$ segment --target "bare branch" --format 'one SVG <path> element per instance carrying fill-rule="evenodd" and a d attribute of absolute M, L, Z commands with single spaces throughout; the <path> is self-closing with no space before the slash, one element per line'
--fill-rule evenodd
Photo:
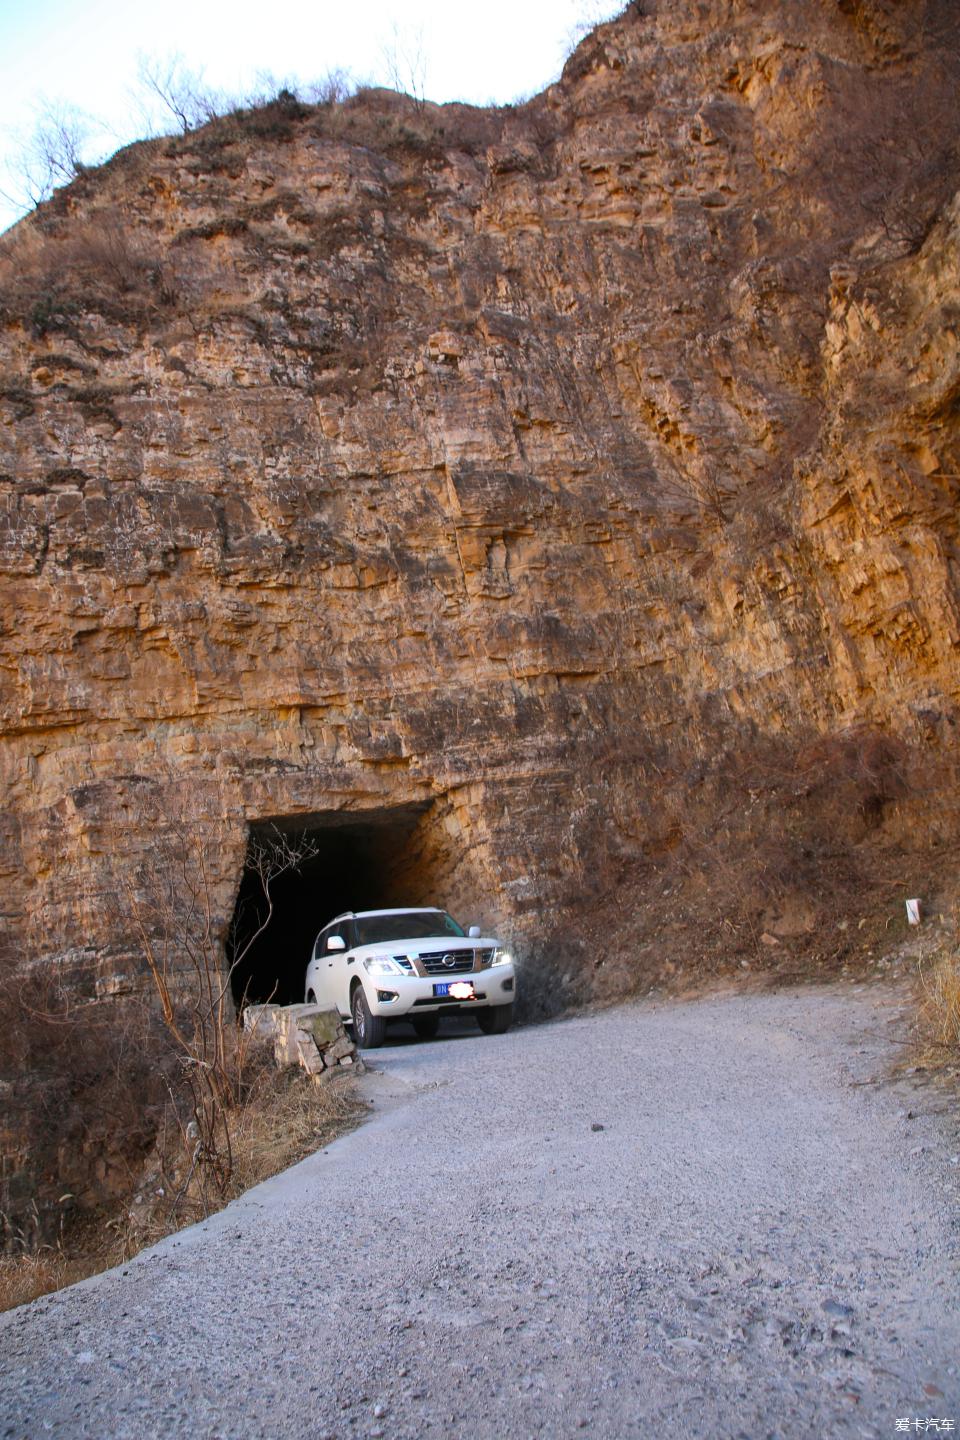
<path fill-rule="evenodd" d="M 356 85 L 349 71 L 339 68 L 335 68 L 327 71 L 325 75 L 304 88 L 303 97 L 306 103 L 323 106 L 342 104 L 354 92 Z"/>
<path fill-rule="evenodd" d="M 16 190 L 8 198 L 24 209 L 34 208 L 50 198 L 54 190 L 82 175 L 87 167 L 102 156 L 105 127 L 83 111 L 62 102 L 43 101 L 39 108 L 35 125 L 29 137 L 22 141 L 9 166 Z M 101 141 L 99 151 L 94 142 L 99 134 Z"/>
<path fill-rule="evenodd" d="M 174 53 L 164 58 L 141 56 L 138 67 L 138 77 L 141 90 L 164 108 L 185 134 L 222 115 L 232 104 L 223 94 L 204 87 L 202 70 L 196 71 L 188 68 L 182 54 Z"/>
<path fill-rule="evenodd" d="M 236 914 L 228 932 L 226 951 L 217 925 L 216 878 L 211 866 L 211 834 L 198 835 L 178 818 L 172 820 L 160 804 L 148 817 L 155 842 L 134 871 L 120 870 L 116 890 L 156 988 L 166 1028 L 179 1053 L 182 1081 L 195 1128 L 194 1170 L 224 1193 L 230 1181 L 233 1162 L 231 1109 L 241 1102 L 244 1049 L 238 1050 L 229 996 L 237 968 L 273 919 L 275 882 L 318 852 L 317 843 L 304 833 L 287 834 L 275 826 L 270 832 L 256 831 L 249 839 L 245 870 L 255 881 L 260 902 L 252 905 L 256 924 L 239 939 Z"/>
<path fill-rule="evenodd" d="M 399 93 L 409 95 L 418 110 L 422 110 L 426 104 L 425 93 L 427 74 L 427 61 L 422 27 L 414 31 L 408 29 L 404 33 L 395 22 L 392 28 L 391 39 L 382 46 L 382 55 L 390 86 Z"/>

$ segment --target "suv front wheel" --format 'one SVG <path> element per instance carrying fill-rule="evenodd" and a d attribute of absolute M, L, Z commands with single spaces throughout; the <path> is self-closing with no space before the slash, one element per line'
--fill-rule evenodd
<path fill-rule="evenodd" d="M 487 1007 L 476 1011 L 476 1019 L 482 1031 L 486 1034 L 504 1034 L 510 1026 L 513 1016 L 513 1003 L 509 1004 Z"/>
<path fill-rule="evenodd" d="M 351 1009 L 355 1043 L 360 1049 L 371 1049 L 380 1047 L 384 1042 L 386 1036 L 387 1022 L 382 1016 L 375 1016 L 371 1014 L 362 986 L 359 982 L 355 987 L 351 999 Z"/>

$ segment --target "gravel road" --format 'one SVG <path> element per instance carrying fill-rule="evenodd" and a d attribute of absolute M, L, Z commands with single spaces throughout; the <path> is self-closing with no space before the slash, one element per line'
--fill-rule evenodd
<path fill-rule="evenodd" d="M 688 1003 L 649 1002 L 493 1038 L 469 1032 L 433 1043 L 398 1043 L 378 1054 L 371 1123 L 246 1195 L 208 1223 L 167 1240 L 124 1268 L 0 1317 L 0 1435 L 277 1440 L 288 1437 L 639 1437 L 656 1433 L 715 1437 L 895 1436 L 898 1418 L 960 1422 L 960 1347 L 957 1125 L 942 1092 L 913 1079 L 890 1083 L 884 1076 L 906 1027 L 904 992 L 873 986 L 715 997 Z"/>

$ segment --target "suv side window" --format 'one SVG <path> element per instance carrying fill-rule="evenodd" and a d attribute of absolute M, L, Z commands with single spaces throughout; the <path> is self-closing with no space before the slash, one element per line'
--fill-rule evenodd
<path fill-rule="evenodd" d="M 318 959 L 324 953 L 328 936 L 330 932 L 329 926 L 326 930 L 321 931 L 316 940 L 313 952 L 313 958 Z"/>
<path fill-rule="evenodd" d="M 357 942 L 355 924 L 352 920 L 344 919 L 340 924 L 335 933 L 339 933 L 344 940 L 347 950 L 351 950 L 355 948 Z"/>

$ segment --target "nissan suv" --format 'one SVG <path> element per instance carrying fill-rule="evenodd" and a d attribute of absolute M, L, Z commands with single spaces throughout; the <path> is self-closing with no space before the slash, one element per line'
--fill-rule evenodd
<path fill-rule="evenodd" d="M 485 1034 L 503 1034 L 511 1024 L 515 994 L 515 971 L 512 957 L 497 939 L 482 938 L 478 926 L 466 932 L 448 913 L 436 907 L 347 912 L 335 918 L 317 936 L 306 972 L 305 1001 L 336 1009 L 344 1020 L 351 1021 L 356 1043 L 362 1048 L 376 1048 L 384 1043 L 388 1021 L 400 1018 L 411 1022 L 418 1036 L 429 1039 L 436 1035 L 441 1015 L 472 1011 Z"/>

